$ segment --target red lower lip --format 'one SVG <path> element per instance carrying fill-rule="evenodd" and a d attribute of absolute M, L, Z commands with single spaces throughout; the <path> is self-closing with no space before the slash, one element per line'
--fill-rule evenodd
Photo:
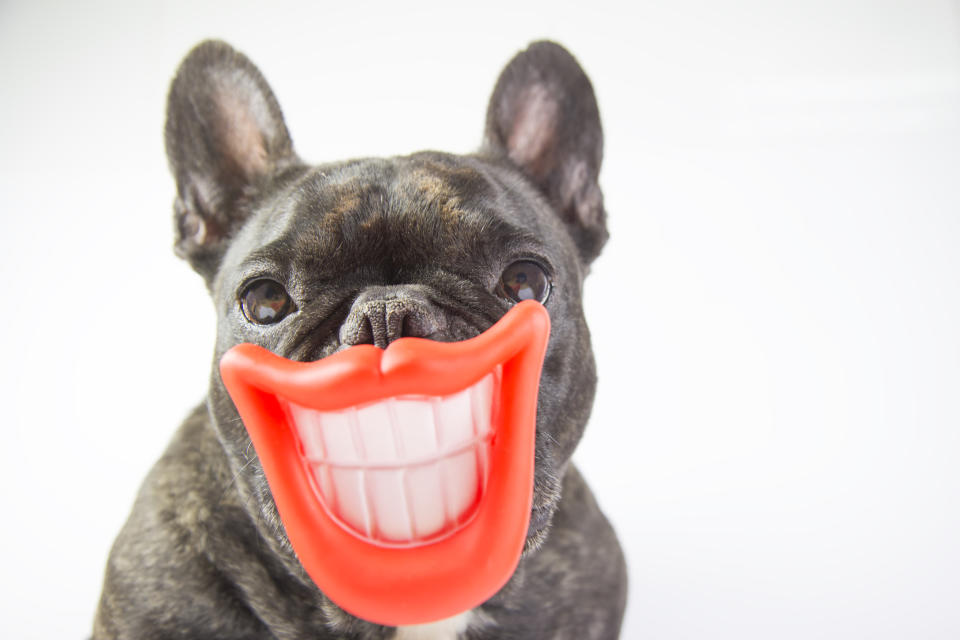
<path fill-rule="evenodd" d="M 240 344 L 224 354 L 220 364 L 221 375 L 251 437 L 294 551 L 317 586 L 344 610 L 375 623 L 394 626 L 425 623 L 449 617 L 478 605 L 498 591 L 514 572 L 526 539 L 532 494 L 537 387 L 549 332 L 549 316 L 540 303 L 520 302 L 487 331 L 473 339 L 454 344 L 411 338 L 400 339 L 384 350 L 368 345 L 356 346 L 314 363 L 291 362 L 252 344 Z M 467 388 L 498 368 L 501 373 L 497 415 L 486 490 L 472 519 L 449 536 L 409 547 L 384 546 L 348 530 L 324 508 L 313 476 L 284 406 L 289 402 L 318 411 L 333 411 L 399 396 L 448 396 Z"/>

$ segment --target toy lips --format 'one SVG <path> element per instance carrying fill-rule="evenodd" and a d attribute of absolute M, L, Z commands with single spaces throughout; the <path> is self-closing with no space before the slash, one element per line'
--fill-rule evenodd
<path fill-rule="evenodd" d="M 354 346 L 316 362 L 293 362 L 252 344 L 236 345 L 220 361 L 221 375 L 253 442 L 293 549 L 315 584 L 344 610 L 375 623 L 394 626 L 426 623 L 450 617 L 479 605 L 500 589 L 514 572 L 526 539 L 532 500 L 537 389 L 549 332 L 549 315 L 541 304 L 526 300 L 516 305 L 483 334 L 463 342 L 445 343 L 416 338 L 400 338 L 383 350 L 371 345 Z"/>

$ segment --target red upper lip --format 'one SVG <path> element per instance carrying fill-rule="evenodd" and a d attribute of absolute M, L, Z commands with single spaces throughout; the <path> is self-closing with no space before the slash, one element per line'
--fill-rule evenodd
<path fill-rule="evenodd" d="M 467 341 L 453 343 L 407 338 L 392 343 L 385 351 L 370 345 L 356 346 L 313 363 L 290 361 L 252 344 L 240 344 L 221 357 L 221 375 L 251 437 L 294 551 L 317 586 L 342 608 L 362 618 L 387 625 L 416 624 L 446 618 L 478 605 L 498 591 L 514 572 L 526 538 L 533 487 L 533 462 L 537 388 L 549 331 L 549 316 L 539 302 L 520 302 L 487 331 Z M 319 504 L 278 397 L 321 411 L 335 410 L 390 397 L 409 394 L 445 395 L 461 391 L 498 366 L 502 364 L 501 419 L 494 446 L 487 492 L 474 519 L 448 538 L 411 548 L 386 548 L 360 539 L 340 527 Z"/>
<path fill-rule="evenodd" d="M 540 314 L 527 310 L 543 308 L 521 303 L 486 331 L 467 341 L 447 343 L 415 338 L 406 338 L 395 341 L 384 350 L 372 345 L 358 345 L 315 362 L 297 362 L 278 356 L 256 345 L 240 344 L 229 350 L 220 361 L 225 383 L 234 371 L 242 372 L 246 383 L 274 393 L 303 406 L 319 410 L 335 410 L 389 397 L 408 394 L 448 395 L 465 388 L 530 345 L 531 329 L 522 330 L 523 325 Z M 541 317 L 549 323 L 545 312 Z"/>

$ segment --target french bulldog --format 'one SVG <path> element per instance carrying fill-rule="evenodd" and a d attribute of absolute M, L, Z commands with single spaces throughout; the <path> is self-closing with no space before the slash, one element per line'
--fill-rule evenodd
<path fill-rule="evenodd" d="M 193 48 L 177 71 L 168 95 L 165 143 L 177 190 L 174 206 L 175 251 L 203 277 L 217 311 L 217 340 L 208 396 L 187 418 L 143 484 L 131 514 L 111 550 L 92 637 L 145 640 L 175 638 L 220 639 L 425 638 L 606 639 L 618 637 L 626 598 L 626 565 L 615 534 L 570 458 L 590 415 L 597 381 L 582 301 L 583 280 L 608 237 L 599 177 L 603 141 L 598 109 L 590 81 L 573 57 L 555 42 L 535 42 L 509 62 L 492 92 L 481 149 L 465 156 L 429 151 L 389 159 L 362 159 L 311 166 L 296 155 L 276 97 L 251 61 L 221 41 L 206 41 Z M 314 584 L 292 547 L 263 468 L 217 366 L 226 352 L 239 343 L 252 343 L 293 361 L 314 362 L 363 343 L 385 348 L 403 336 L 455 343 L 479 336 L 525 298 L 540 301 L 549 314 L 551 327 L 537 396 L 532 493 L 529 523 L 519 564 L 504 586 L 484 603 L 440 621 L 387 627 L 349 614 Z"/>

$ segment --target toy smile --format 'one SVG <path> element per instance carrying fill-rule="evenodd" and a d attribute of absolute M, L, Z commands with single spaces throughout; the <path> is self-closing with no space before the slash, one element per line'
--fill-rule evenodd
<path fill-rule="evenodd" d="M 318 411 L 290 402 L 287 407 L 302 447 L 302 457 L 311 468 L 319 497 L 332 516 L 366 539 L 387 544 L 415 544 L 452 532 L 468 520 L 485 489 L 494 432 L 496 401 L 499 397 L 500 366 L 463 391 L 447 396 L 400 396 L 338 411 Z"/>
<path fill-rule="evenodd" d="M 385 625 L 419 624 L 450 617 L 480 604 L 502 587 L 514 571 L 523 548 L 529 522 L 532 493 L 537 388 L 549 331 L 549 316 L 541 304 L 530 301 L 518 303 L 485 333 L 464 342 L 446 343 L 403 337 L 384 349 L 362 344 L 312 363 L 290 361 L 254 345 L 244 343 L 229 350 L 220 361 L 221 376 L 250 434 L 293 549 L 311 578 L 326 595 L 351 614 Z"/>

